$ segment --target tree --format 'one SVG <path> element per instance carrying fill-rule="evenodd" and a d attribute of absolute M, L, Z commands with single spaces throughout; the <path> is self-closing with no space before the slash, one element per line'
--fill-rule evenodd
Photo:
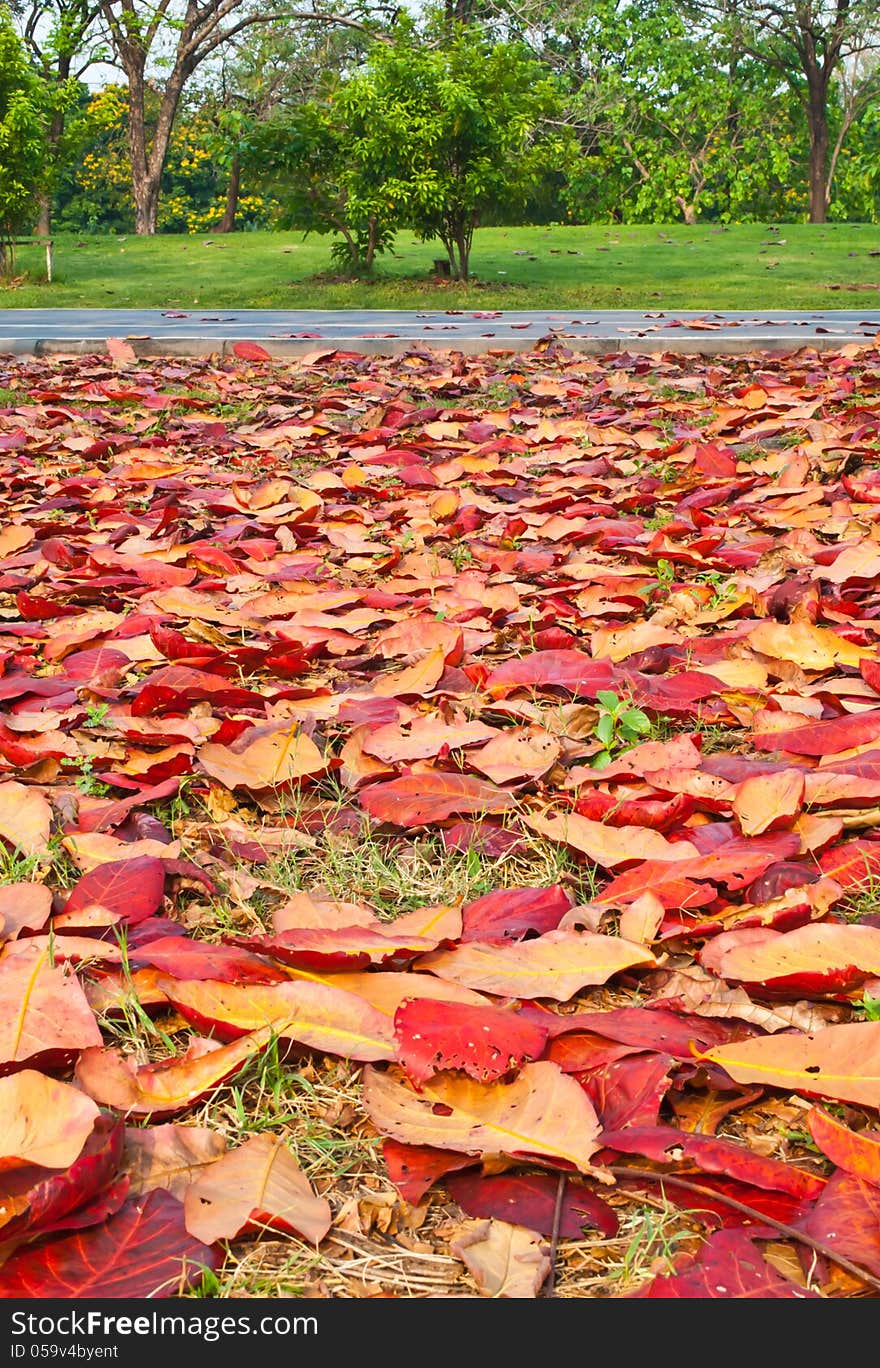
<path fill-rule="evenodd" d="M 806 118 L 809 142 L 809 209 L 811 222 L 826 222 L 837 162 L 847 135 L 858 115 L 880 91 L 880 67 L 875 56 L 880 48 L 880 10 L 875 0 L 692 0 L 697 13 L 708 16 L 732 35 L 742 49 L 780 73 L 798 99 Z M 840 87 L 840 117 L 834 139 L 831 123 L 832 90 L 836 82 Z"/>
<path fill-rule="evenodd" d="M 168 0 L 100 0 L 101 11 L 109 32 L 115 56 L 126 75 L 129 93 L 129 144 L 136 233 L 149 235 L 156 231 L 161 179 L 175 118 L 188 81 L 202 64 L 253 26 L 271 23 L 281 18 L 312 23 L 348 26 L 363 29 L 368 26 L 356 14 L 314 10 L 291 11 L 254 5 L 251 0 L 184 0 L 182 12 L 176 11 Z M 148 69 L 160 55 L 167 74 L 160 88 L 155 74 L 152 81 L 160 96 L 155 124 L 150 128 L 147 117 Z"/>
<path fill-rule="evenodd" d="M 552 122 L 561 112 L 561 92 L 557 82 L 520 44 L 491 42 L 479 28 L 462 25 L 446 17 L 429 25 L 421 38 L 409 21 L 399 21 L 393 42 L 372 48 L 365 70 L 342 84 L 334 98 L 345 128 L 347 154 L 359 169 L 359 180 L 425 240 L 440 239 L 447 252 L 456 278 L 467 281 L 474 229 L 490 207 L 515 211 L 553 166 L 563 161 L 568 142 Z"/>
<path fill-rule="evenodd" d="M 53 102 L 46 88 L 31 71 L 23 46 L 13 27 L 8 13 L 0 9 L 0 271 L 8 271 L 14 258 L 13 242 L 16 236 L 31 226 L 35 197 L 44 184 L 47 168 L 46 134 L 53 110 Z"/>
<path fill-rule="evenodd" d="M 693 223 L 706 216 L 724 219 L 753 217 L 768 207 L 768 200 L 791 174 L 792 144 L 789 99 L 777 76 L 761 63 L 738 52 L 720 34 L 703 35 L 698 42 L 673 0 L 639 0 L 635 3 L 604 5 L 599 25 L 581 32 L 579 47 L 580 79 L 569 108 L 584 132 L 584 157 L 580 169 L 574 168 L 567 198 L 580 218 L 602 207 L 618 219 Z"/>
<path fill-rule="evenodd" d="M 283 201 L 282 225 L 320 234 L 335 234 L 338 238 L 331 255 L 350 277 L 371 274 L 377 255 L 390 248 L 400 216 L 389 201 L 381 183 L 370 175 L 370 169 L 355 153 L 351 131 L 341 115 L 341 103 L 331 98 L 303 103 L 292 114 L 282 113 L 253 133 L 248 150 L 248 168 L 260 167 L 273 195 Z"/>
<path fill-rule="evenodd" d="M 53 96 L 53 107 L 46 134 L 48 166 L 56 173 L 65 159 L 64 144 L 70 84 L 81 81 L 92 65 L 106 58 L 106 45 L 96 22 L 100 11 L 99 0 L 12 0 L 11 9 L 33 70 L 48 87 Z M 39 214 L 38 232 L 48 234 L 51 230 L 50 197 L 48 184 L 38 196 Z"/>

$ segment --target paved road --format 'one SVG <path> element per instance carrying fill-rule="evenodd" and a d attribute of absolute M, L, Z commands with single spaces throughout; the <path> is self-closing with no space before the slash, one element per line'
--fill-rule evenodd
<path fill-rule="evenodd" d="M 805 312 L 598 311 L 586 309 L 578 313 L 534 311 L 474 312 L 363 310 L 333 311 L 311 310 L 287 311 L 265 310 L 172 311 L 121 309 L 0 309 L 0 353 L 34 354 L 100 350 L 96 344 L 110 337 L 126 337 L 140 354 L 202 355 L 230 351 L 236 341 L 256 340 L 274 355 L 301 355 L 329 342 L 343 349 L 376 354 L 402 352 L 412 343 L 474 352 L 499 347 L 528 350 L 540 339 L 555 336 L 574 349 L 587 352 L 656 351 L 704 352 L 785 351 L 806 345 L 826 350 L 853 343 L 864 345 L 880 333 L 880 310 L 840 310 Z"/>

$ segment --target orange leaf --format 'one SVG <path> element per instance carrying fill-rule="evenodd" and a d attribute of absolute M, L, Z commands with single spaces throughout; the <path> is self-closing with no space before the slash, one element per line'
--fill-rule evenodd
<path fill-rule="evenodd" d="M 853 1131 L 820 1108 L 814 1107 L 807 1115 L 807 1126 L 815 1142 L 822 1151 L 837 1167 L 866 1181 L 880 1187 L 880 1139 L 873 1135 Z"/>
<path fill-rule="evenodd" d="M 199 762 L 209 775 L 230 788 L 263 789 L 299 778 L 314 776 L 325 772 L 326 762 L 314 742 L 303 732 L 296 733 L 295 723 L 250 729 L 239 741 L 230 746 L 213 743 L 204 744 L 198 754 Z"/>
<path fill-rule="evenodd" d="M 48 949 L 22 942 L 16 945 L 16 955 L 0 959 L 0 1067 L 31 1060 L 49 1065 L 64 1062 L 73 1052 L 101 1044 L 101 1033 L 76 976 L 59 967 L 50 967 Z"/>
<path fill-rule="evenodd" d="M 131 1058 L 114 1049 L 91 1048 L 83 1051 L 76 1066 L 76 1080 L 80 1087 L 102 1105 L 133 1115 L 161 1115 L 183 1109 L 213 1090 L 250 1058 L 264 1049 L 272 1037 L 272 1027 L 266 1027 L 219 1048 L 210 1041 L 193 1041 L 185 1054 L 158 1063 L 137 1068 Z"/>
<path fill-rule="evenodd" d="M 529 828 L 550 839 L 561 842 L 579 850 L 604 868 L 612 869 L 621 865 L 641 860 L 677 861 L 695 857 L 699 853 L 689 841 L 671 842 L 659 832 L 638 826 L 611 827 L 573 813 L 547 809 L 543 813 L 525 815 L 522 820 Z"/>
<path fill-rule="evenodd" d="M 41 1167 L 63 1169 L 71 1165 L 79 1154 L 99 1115 L 99 1110 L 95 1103 L 76 1088 L 28 1068 L 0 1079 L 0 1171 L 11 1163 L 37 1165 Z"/>
<path fill-rule="evenodd" d="M 470 765 L 495 783 L 502 784 L 536 778 L 546 773 L 561 755 L 561 743 L 541 726 L 532 726 L 505 731 L 497 735 L 478 751 L 467 756 Z"/>
<path fill-rule="evenodd" d="M 870 975 L 880 975 L 880 930 L 870 926 L 817 922 L 784 933 L 761 927 L 731 931 L 710 941 L 700 957 L 703 965 L 723 978 L 806 995 L 812 992 L 842 992 Z"/>
<path fill-rule="evenodd" d="M 0 783 L 0 836 L 28 856 L 46 856 L 52 816 L 52 810 L 46 799 L 37 789 L 12 781 Z"/>
<path fill-rule="evenodd" d="M 804 799 L 805 777 L 801 770 L 788 769 L 775 773 L 755 776 L 746 780 L 737 786 L 734 797 L 733 810 L 743 834 L 749 836 L 758 835 L 778 827 L 790 826 L 800 811 Z"/>
<path fill-rule="evenodd" d="M 525 1065 L 513 1083 L 484 1083 L 451 1074 L 441 1074 L 417 1092 L 388 1073 L 383 1073 L 370 1066 L 365 1070 L 363 1088 L 364 1104 L 373 1124 L 382 1132 L 408 1144 L 427 1145 L 477 1155 L 543 1156 L 564 1161 L 583 1173 L 591 1173 L 590 1158 L 595 1151 L 600 1126 L 594 1110 L 581 1087 L 548 1060 Z"/>
<path fill-rule="evenodd" d="M 530 999 L 547 997 L 566 1002 L 583 986 L 603 984 L 616 973 L 635 966 L 651 966 L 656 962 L 652 953 L 642 945 L 636 945 L 616 937 L 556 930 L 534 939 L 503 945 L 474 942 L 424 956 L 418 962 L 418 968 L 469 987 L 498 995 Z"/>
<path fill-rule="evenodd" d="M 375 820 L 407 827 L 429 825 L 450 816 L 475 812 L 496 814 L 515 804 L 515 796 L 492 785 L 466 775 L 432 771 L 372 785 L 359 793 L 362 806 Z"/>
<path fill-rule="evenodd" d="M 784 1033 L 737 1042 L 713 1048 L 700 1057 L 720 1065 L 737 1083 L 759 1083 L 810 1096 L 826 1097 L 880 1108 L 880 1023 L 863 1022 L 830 1026 L 814 1034 Z"/>
<path fill-rule="evenodd" d="M 179 982 L 166 977 L 158 984 L 169 1000 L 185 1018 L 199 1030 L 216 1029 L 221 1039 L 234 1039 L 270 1024 L 278 1036 L 294 1040 L 323 1052 L 358 1060 L 394 1059 L 396 1053 L 393 1028 L 387 1018 L 354 994 L 323 984 L 304 981 L 267 985 L 241 985 L 211 981 Z"/>

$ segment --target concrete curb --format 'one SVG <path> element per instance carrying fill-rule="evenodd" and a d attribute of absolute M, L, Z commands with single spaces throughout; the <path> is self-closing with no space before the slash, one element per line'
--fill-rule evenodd
<path fill-rule="evenodd" d="M 381 339 L 350 337 L 322 337 L 307 340 L 194 336 L 190 337 L 126 338 L 139 358 L 167 357 L 201 359 L 212 357 L 233 357 L 237 341 L 254 341 L 274 359 L 294 358 L 316 352 L 337 350 L 378 357 L 402 356 L 416 349 L 440 353 L 455 352 L 469 355 L 506 353 L 529 354 L 542 339 L 498 335 L 492 338 L 463 336 L 454 340 L 420 337 Z M 597 356 L 630 354 L 643 355 L 669 354 L 702 356 L 711 355 L 777 355 L 802 351 L 833 352 L 852 345 L 866 350 L 877 344 L 863 334 L 807 336 L 803 334 L 751 335 L 739 333 L 735 336 L 713 333 L 708 335 L 599 338 L 558 337 L 553 339 L 573 353 Z M 106 354 L 106 338 L 0 338 L 0 355 L 37 358 L 50 356 Z"/>

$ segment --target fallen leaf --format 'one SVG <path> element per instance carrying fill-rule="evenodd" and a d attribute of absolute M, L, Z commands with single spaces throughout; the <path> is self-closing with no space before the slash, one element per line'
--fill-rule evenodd
<path fill-rule="evenodd" d="M 599 1125 L 593 1109 L 581 1089 L 550 1062 L 527 1063 L 513 1083 L 480 1083 L 450 1075 L 440 1075 L 418 1092 L 369 1065 L 364 1075 L 364 1104 L 372 1122 L 385 1133 L 407 1144 L 426 1145 L 477 1155 L 508 1154 L 516 1157 L 543 1156 L 562 1160 L 583 1173 L 594 1173 L 588 1160 L 595 1151 Z"/>
<path fill-rule="evenodd" d="M 188 1235 L 184 1225 L 183 1206 L 167 1192 L 157 1191 L 128 1200 L 119 1212 L 101 1225 L 14 1254 L 5 1262 L 0 1287 L 0 1298 L 28 1299 L 129 1298 L 158 1298 L 176 1296 L 182 1288 L 198 1287 L 206 1271 L 218 1268 L 222 1258 L 219 1252 Z"/>
<path fill-rule="evenodd" d="M 540 937 L 514 944 L 500 945 L 470 942 L 450 951 L 440 951 L 419 958 L 417 968 L 471 988 L 499 995 L 531 999 L 547 997 L 567 1002 L 581 987 L 606 983 L 614 974 L 633 967 L 650 966 L 657 962 L 645 946 L 632 944 L 619 938 L 585 932 L 551 931 Z"/>
<path fill-rule="evenodd" d="M 551 1264 L 546 1248 L 529 1229 L 496 1220 L 479 1220 L 462 1223 L 459 1234 L 450 1242 L 450 1250 L 465 1263 L 482 1295 L 492 1297 L 511 1297 L 524 1298 L 537 1296 L 550 1271 Z"/>
<path fill-rule="evenodd" d="M 186 1225 L 189 1233 L 209 1245 L 220 1239 L 232 1239 L 249 1228 L 267 1228 L 296 1234 L 317 1245 L 331 1227 L 332 1215 L 329 1203 L 314 1194 L 308 1181 L 288 1148 L 279 1137 L 262 1134 L 250 1137 L 236 1149 L 229 1151 L 198 1176 L 187 1189 L 184 1199 Z"/>

